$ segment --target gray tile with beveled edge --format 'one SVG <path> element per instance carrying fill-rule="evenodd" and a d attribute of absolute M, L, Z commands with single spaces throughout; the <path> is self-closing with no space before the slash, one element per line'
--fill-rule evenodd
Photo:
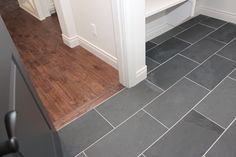
<path fill-rule="evenodd" d="M 187 28 L 188 28 L 206 19 L 210 17 L 203 15 L 199 15 L 187 21 L 180 25 L 179 26 L 186 29 Z"/>
<path fill-rule="evenodd" d="M 112 132 L 98 142 L 87 150 L 84 152 L 86 153 L 88 157 L 136 157 L 156 140 L 165 132 L 167 131 L 167 129 L 143 111 L 140 111 L 135 115 L 127 121 Z"/>
<path fill-rule="evenodd" d="M 223 49 L 217 53 L 217 54 L 221 55 L 225 57 L 233 60 L 236 61 L 236 39 L 233 41 Z"/>
<path fill-rule="evenodd" d="M 182 80 L 172 87 L 166 92 L 146 107 L 145 108 L 146 111 L 156 118 L 165 125 L 170 128 L 171 127 L 181 118 L 197 104 L 208 92 L 207 90 L 192 82 L 184 78 Z"/>
<path fill-rule="evenodd" d="M 146 59 L 147 71 L 149 72 L 160 65 L 160 64 L 154 61 L 148 57 L 146 57 Z"/>
<path fill-rule="evenodd" d="M 75 157 L 87 157 L 83 154 L 85 153 L 82 153 L 77 156 Z"/>
<path fill-rule="evenodd" d="M 86 148 L 92 144 L 107 133 L 112 130 L 112 126 L 103 119 L 96 111 L 92 110 L 80 118 L 74 121 L 59 131 L 59 135 L 61 142 L 64 156 L 69 157 L 73 157 L 78 154 Z"/>
<path fill-rule="evenodd" d="M 189 29 L 178 35 L 176 36 L 179 38 L 191 43 L 194 43 L 201 39 L 205 36 L 214 31 L 214 29 L 207 27 L 203 25 L 198 24 L 194 26 Z"/>
<path fill-rule="evenodd" d="M 211 18 L 208 18 L 200 22 L 201 23 L 214 28 L 218 28 L 222 26 L 228 22 L 225 22 L 225 21 L 210 17 Z"/>
<path fill-rule="evenodd" d="M 147 157 L 201 157 L 204 153 L 213 143 L 220 135 L 223 131 L 223 129 L 218 126 L 214 123 L 210 121 L 209 120 L 198 113 L 194 111 L 191 111 L 185 118 L 180 121 L 177 125 L 158 141 L 143 154 Z"/>
<path fill-rule="evenodd" d="M 168 40 L 179 33 L 185 30 L 186 29 L 177 26 L 177 27 L 174 28 L 159 36 L 151 40 L 151 41 L 157 43 L 155 44 L 160 44 Z"/>
<path fill-rule="evenodd" d="M 182 52 L 180 53 L 183 55 L 199 63 L 202 63 L 204 61 L 213 54 L 215 53 L 222 48 L 225 44 L 222 43 L 212 39 L 208 38 L 205 38 L 188 48 Z"/>
<path fill-rule="evenodd" d="M 166 90 L 167 89 L 175 83 L 192 70 L 197 66 L 197 64 L 179 55 L 176 56 L 167 62 L 156 69 L 152 72 L 148 74 L 148 80 L 155 84 L 161 88 Z"/>
<path fill-rule="evenodd" d="M 121 92 L 115 96 L 105 102 L 96 108 L 109 122 L 115 126 L 119 125 L 121 123 L 132 115 L 156 97 L 162 93 L 161 89 L 156 87 L 150 83 L 145 80 L 134 87 L 129 89 L 126 89 Z"/>
<path fill-rule="evenodd" d="M 236 151 L 235 147 L 236 143 L 236 122 L 234 122 L 231 126 L 217 142 L 210 150 L 206 155 L 206 157 L 235 157 L 236 155 Z"/>
<path fill-rule="evenodd" d="M 196 110 L 205 115 L 220 125 L 226 128 L 236 116 L 236 90 L 236 82 L 228 78 L 222 82 L 209 96 L 196 107 Z"/>
<path fill-rule="evenodd" d="M 156 44 L 152 42 L 148 41 L 147 43 L 146 41 L 146 51 L 147 51 L 156 46 L 158 44 Z"/>
<path fill-rule="evenodd" d="M 231 23 L 229 23 L 220 28 L 215 32 L 210 35 L 210 37 L 223 42 L 227 43 L 234 39 L 236 36 L 236 25 Z"/>
<path fill-rule="evenodd" d="M 209 59 L 192 72 L 187 76 L 190 79 L 207 88 L 210 90 L 211 90 L 219 83 L 235 68 L 236 68 L 236 64 L 224 58 L 215 55 Z"/>
<path fill-rule="evenodd" d="M 189 46 L 191 45 L 187 43 L 175 38 L 172 38 L 170 39 L 158 46 L 149 51 L 148 52 L 146 55 L 156 61 L 160 63 L 162 63 L 166 61 Z"/>

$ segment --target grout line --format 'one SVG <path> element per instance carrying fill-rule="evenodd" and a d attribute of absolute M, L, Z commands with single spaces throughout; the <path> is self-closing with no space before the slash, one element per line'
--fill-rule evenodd
<path fill-rule="evenodd" d="M 162 64 L 160 63 L 148 56 L 145 57 L 153 61 L 154 62 L 160 64 L 158 65 Z"/>
<path fill-rule="evenodd" d="M 83 154 L 85 157 L 87 157 L 87 156 L 84 151 L 81 152 L 74 157 L 80 157 L 78 156 Z"/>
<path fill-rule="evenodd" d="M 147 82 L 156 87 L 162 90 L 163 93 L 165 90 L 161 88 L 149 80 L 147 79 L 145 79 Z"/>
<path fill-rule="evenodd" d="M 224 42 L 216 39 L 209 36 L 208 37 L 208 38 L 218 42 L 223 44 L 225 44 L 223 45 L 228 44 Z"/>
<path fill-rule="evenodd" d="M 152 144 L 146 149 L 140 154 L 142 154 L 155 144 L 157 142 L 165 135 L 169 132 L 182 120 L 192 111 L 205 99 L 220 85 L 226 78 L 228 78 L 229 75 L 234 72 L 234 70 L 230 73 L 218 84 L 208 93 L 195 105 L 194 105 L 192 109 L 191 109 L 181 118 L 171 127 L 170 128 L 170 129 L 161 136 Z"/>
<path fill-rule="evenodd" d="M 192 46 L 193 45 L 199 42 L 210 35 L 211 34 L 218 30 L 220 28 L 224 26 L 223 24 L 222 26 L 215 30 L 211 32 L 210 32 L 203 37 L 198 40 L 191 45 L 190 45 L 184 49 L 173 56 L 169 58 L 169 59 L 162 63 L 160 65 L 153 69 L 149 72 L 148 73 L 148 74 L 152 72 L 163 65 L 164 64 L 166 63 L 175 57 L 180 54 L 182 57 L 181 53 Z M 233 41 L 236 39 L 235 37 L 233 40 L 232 38 L 232 41 L 231 41 L 227 44 L 226 44 L 221 48 L 214 53 L 210 56 L 207 58 L 206 59 L 204 62 L 200 63 L 197 67 L 198 67 L 204 63 L 210 58 L 220 51 L 228 45 Z M 198 24 L 197 22 L 196 24 L 195 24 L 192 26 L 190 28 Z M 176 37 L 178 34 L 175 36 L 172 37 Z"/>
<path fill-rule="evenodd" d="M 219 54 L 216 54 L 217 56 L 225 59 L 234 63 L 236 63 L 236 61 L 233 60 L 223 56 Z"/>
<path fill-rule="evenodd" d="M 127 89 L 125 86 L 124 88 L 115 93 L 109 97 L 98 104 L 86 112 L 80 115 L 80 116 L 73 119 L 67 123 L 66 123 L 61 127 L 58 129 L 56 130 L 59 131 L 65 127 L 72 123 L 76 120 L 80 118 L 86 114 L 87 113 L 91 111 L 98 106 L 102 104 L 113 97 L 114 97 L 126 89 Z"/>
<path fill-rule="evenodd" d="M 192 111 L 206 98 L 221 84 L 227 77 L 227 75 L 218 85 L 214 87 L 212 91 L 211 91 L 207 94 L 194 106 L 193 107 L 192 109 L 191 109 L 181 118 L 171 127 L 170 128 L 170 129 L 161 136 L 154 142 L 146 149 L 140 154 L 142 154 L 155 144 L 157 142 L 164 136 L 169 132 L 182 120 Z"/>
<path fill-rule="evenodd" d="M 184 78 L 199 86 L 203 88 L 209 92 L 212 91 L 210 90 L 202 85 L 201 85 L 198 83 L 190 79 L 185 76 L 184 77 Z"/>
<path fill-rule="evenodd" d="M 160 65 L 156 67 L 149 72 L 148 73 L 148 74 L 152 72 L 163 65 L 168 62 L 174 58 L 178 55 L 180 55 L 178 54 L 186 50 L 192 46 L 193 45 L 189 45 L 189 46 L 185 48 L 176 54 L 165 61 L 166 62 L 160 63 Z M 149 56 L 149 58 L 150 58 L 150 57 Z"/>
<path fill-rule="evenodd" d="M 140 109 L 125 120 L 118 125 L 113 129 L 100 138 L 92 144 L 83 150 L 84 151 L 88 150 L 90 148 L 97 143 L 102 139 L 112 132 L 116 129 L 122 125 L 130 119 L 135 116 L 135 115 L 146 107 L 157 99 L 165 93 L 174 86 L 182 80 L 181 78 L 180 80 L 179 80 L 176 82 L 165 91 L 163 92 L 159 95 L 154 98 Z"/>
<path fill-rule="evenodd" d="M 194 62 L 199 65 L 200 64 L 202 64 L 190 58 L 179 53 L 179 55 L 187 59 L 192 61 L 193 62 Z"/>
<path fill-rule="evenodd" d="M 218 28 L 212 27 L 206 24 L 201 23 L 203 21 L 199 22 L 200 25 L 216 30 Z M 204 20 L 203 20 L 204 21 Z"/>
<path fill-rule="evenodd" d="M 190 29 L 191 28 L 197 25 L 197 24 L 199 24 L 199 22 L 192 25 L 193 25 L 187 28 L 184 28 L 184 30 L 176 34 L 176 35 L 173 36 L 174 37 L 178 36 L 180 34 Z M 182 29 L 183 27 L 180 26 L 181 24 L 179 25 Z M 187 22 L 187 21 L 186 21 Z M 185 22 L 184 23 L 185 23 Z M 182 24 L 183 24 L 183 23 Z"/>
<path fill-rule="evenodd" d="M 182 28 L 184 29 L 183 30 L 173 35 L 169 38 L 167 40 L 163 40 L 165 41 L 159 43 L 159 44 L 153 41 L 152 42 L 158 45 L 158 46 L 162 44 L 168 40 L 174 37 L 175 37 L 180 34 L 184 32 L 198 24 L 198 23 L 195 24 L 187 28 L 183 28 L 183 27 L 180 26 L 181 24 L 180 25 L 176 26 L 175 26 L 171 29 L 169 31 L 171 30 L 177 27 L 181 27 Z M 168 31 L 166 32 L 165 33 L 169 32 Z M 162 36 L 164 34 L 163 32 Z M 187 22 L 187 21 L 186 20 L 186 22 Z M 161 35 L 160 34 L 160 36 L 161 36 Z M 153 40 L 153 39 L 152 38 L 152 40 Z M 151 40 L 150 39 L 150 41 L 151 41 Z"/>
<path fill-rule="evenodd" d="M 185 40 L 175 36 L 176 37 L 172 37 L 182 41 L 191 45 L 193 45 L 193 44 Z"/>
<path fill-rule="evenodd" d="M 218 126 L 224 130 L 226 129 L 226 128 L 222 126 L 210 118 L 206 115 L 200 112 L 196 109 L 197 108 L 193 109 L 193 110 L 207 119 Z"/>
<path fill-rule="evenodd" d="M 186 76 L 194 70 L 204 63 L 215 54 L 233 41 L 233 40 L 231 41 L 219 50 L 214 53 L 214 54 L 210 56 L 203 62 L 199 65 L 197 66 L 191 71 L 177 81 L 171 86 L 162 93 L 156 97 L 148 103 L 145 105 L 139 110 L 132 115 L 117 126 L 106 134 L 100 138 L 92 144 L 85 149 L 83 150 L 85 151 L 87 150 L 97 143 L 102 139 L 112 132 L 117 128 L 119 127 L 133 117 L 139 112 L 145 108 L 147 106 L 153 102 L 157 99 L 162 95 L 166 93 L 167 91 L 178 83 Z M 226 77 L 207 94 L 189 111 L 173 125 L 170 129 L 157 139 L 157 141 L 156 141 L 141 153 L 142 154 L 153 145 L 166 134 L 176 125 L 188 114 L 202 101 L 222 82 L 223 82 L 228 75 Z M 151 71 L 151 72 L 153 71 L 179 54 L 177 52 L 177 54 L 170 58 L 166 61 L 161 64 L 156 68 Z M 222 27 L 219 27 L 219 28 L 212 32 L 211 32 L 198 41 L 192 44 L 194 44 L 205 38 L 205 37 L 214 32 L 220 28 Z M 125 89 L 127 88 L 125 88 L 123 89 L 109 98 L 107 100 L 116 95 Z M 188 28 L 188 29 L 196 25 L 196 24 L 192 26 Z M 183 50 L 179 52 L 180 54 Z M 229 74 L 230 75 L 234 70 Z M 222 28 L 224 26 L 223 24 Z M 191 46 L 190 44 L 189 48 Z M 187 46 L 186 50 L 188 48 Z M 104 103 L 106 101 L 105 99 Z M 102 101 L 101 105 L 103 103 Z"/>
<path fill-rule="evenodd" d="M 230 76 L 228 76 L 228 78 L 234 81 L 236 81 L 236 79 L 235 79 Z"/>
<path fill-rule="evenodd" d="M 236 117 L 223 132 L 216 140 L 210 147 L 202 156 L 202 157 L 206 156 L 206 155 L 215 145 L 221 138 L 224 134 L 225 136 L 225 134 L 234 123 L 235 123 L 236 119 Z"/>
<path fill-rule="evenodd" d="M 156 45 L 158 44 L 154 42 L 150 40 L 145 43 L 150 42 L 154 44 Z"/>
<path fill-rule="evenodd" d="M 146 51 L 146 54 L 150 51 L 154 49 L 159 46 L 159 45 L 155 43 L 156 45 L 155 46 L 151 48 Z"/>
<path fill-rule="evenodd" d="M 112 125 L 114 124 L 110 124 L 112 123 L 108 121 L 95 107 L 94 109 L 105 121 L 111 125 L 113 129 L 116 127 Z"/>
<path fill-rule="evenodd" d="M 143 111 L 156 121 L 162 125 L 168 130 L 169 130 L 169 127 L 168 127 L 159 120 L 153 116 L 148 112 L 144 109 L 141 110 Z"/>

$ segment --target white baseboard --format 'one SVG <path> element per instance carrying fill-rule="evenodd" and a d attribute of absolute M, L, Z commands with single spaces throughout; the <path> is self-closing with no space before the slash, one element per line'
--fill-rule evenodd
<path fill-rule="evenodd" d="M 136 82 L 137 84 L 147 78 L 147 67 L 145 64 L 145 66 L 137 71 L 136 72 Z"/>
<path fill-rule="evenodd" d="M 149 27 L 146 31 L 146 41 L 148 41 L 168 31 L 174 27 L 166 23 L 165 24 L 159 25 L 153 25 L 149 26 Z"/>
<path fill-rule="evenodd" d="M 62 34 L 63 42 L 68 46 L 71 48 L 73 48 L 77 46 L 79 46 L 80 42 L 79 41 L 79 36 L 75 35 L 77 36 L 71 37 L 67 37 L 66 35 Z"/>
<path fill-rule="evenodd" d="M 115 68 L 116 69 L 118 69 L 118 63 L 117 58 L 109 54 L 109 53 L 102 49 L 91 43 L 85 39 L 81 37 L 79 37 L 80 46 L 81 46 L 99 58 L 105 62 L 109 64 Z"/>
<path fill-rule="evenodd" d="M 115 68 L 118 69 L 118 63 L 117 58 L 114 57 L 104 50 L 91 43 L 85 39 L 77 35 L 71 38 L 67 37 L 66 35 L 62 34 L 62 37 L 65 44 L 71 48 L 73 48 L 80 45 L 80 46 L 84 48 L 99 58 L 105 62 L 109 64 Z"/>
<path fill-rule="evenodd" d="M 197 14 L 202 14 L 216 18 L 221 19 L 226 21 L 231 22 L 236 24 L 236 14 L 234 13 L 229 12 L 222 10 L 217 9 L 203 6 L 198 6 L 197 10 Z"/>

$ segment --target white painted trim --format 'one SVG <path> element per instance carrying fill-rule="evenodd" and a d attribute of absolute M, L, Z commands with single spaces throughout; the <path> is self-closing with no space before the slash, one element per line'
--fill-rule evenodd
<path fill-rule="evenodd" d="M 79 36 L 75 35 L 77 36 L 70 37 L 66 36 L 67 35 L 62 34 L 63 42 L 68 46 L 71 48 L 73 48 L 77 46 L 79 46 Z"/>
<path fill-rule="evenodd" d="M 145 63 L 145 0 L 131 1 L 133 0 L 112 0 L 112 5 L 113 19 L 115 36 L 117 56 L 118 60 L 118 65 L 120 81 L 124 86 L 129 87 L 133 87 L 141 81 L 146 78 L 147 74 L 146 70 L 142 66 L 146 66 Z M 143 61 L 144 65 L 137 65 L 140 60 Z M 141 66 L 141 70 L 136 71 L 138 66 Z M 139 56 L 143 55 L 143 57 Z"/>
<path fill-rule="evenodd" d="M 81 46 L 99 58 L 112 66 L 117 69 L 118 69 L 118 63 L 117 58 L 116 58 L 109 53 L 93 44 L 88 41 L 87 40 L 83 38 L 78 36 L 78 38 L 80 45 Z"/>
<path fill-rule="evenodd" d="M 37 15 L 32 12 L 27 8 L 20 4 L 19 3 L 19 7 L 30 14 L 36 18 L 41 21 L 42 21 L 47 17 L 41 17 Z"/>
<path fill-rule="evenodd" d="M 116 58 L 109 53 L 95 45 L 85 39 L 84 38 L 77 35 L 71 38 L 67 37 L 66 35 L 62 34 L 62 37 L 65 44 L 71 48 L 73 48 L 80 45 L 80 46 L 84 48 L 102 60 L 107 63 L 114 67 L 114 68 L 118 69 L 118 63 L 117 58 Z"/>
<path fill-rule="evenodd" d="M 203 6 L 198 6 L 197 9 L 197 14 L 202 14 L 216 18 L 220 19 L 234 23 L 236 23 L 236 14 L 234 13 L 229 12 L 222 10 L 217 9 Z"/>
<path fill-rule="evenodd" d="M 174 28 L 174 27 L 166 23 L 162 25 L 158 25 L 154 24 L 150 26 L 149 27 L 146 31 L 146 41 L 148 41 L 168 31 L 173 28 Z"/>
<path fill-rule="evenodd" d="M 144 67 L 136 71 L 136 81 L 139 82 L 140 82 L 147 78 L 147 66 L 145 65 Z"/>

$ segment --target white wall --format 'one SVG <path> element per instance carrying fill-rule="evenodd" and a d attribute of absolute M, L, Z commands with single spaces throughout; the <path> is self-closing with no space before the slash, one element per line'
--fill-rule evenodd
<path fill-rule="evenodd" d="M 93 53 L 107 62 L 116 68 L 117 68 L 117 57 L 115 43 L 115 38 L 113 22 L 112 11 L 111 0 L 71 0 L 71 4 L 76 27 L 77 28 L 77 32 L 80 39 L 81 45 L 87 48 Z M 96 36 L 93 32 L 92 23 L 96 28 Z"/>
<path fill-rule="evenodd" d="M 217 18 L 233 22 L 234 23 L 236 23 L 236 0 L 198 0 L 197 4 L 198 8 L 197 13 L 199 13 L 211 16 Z"/>

